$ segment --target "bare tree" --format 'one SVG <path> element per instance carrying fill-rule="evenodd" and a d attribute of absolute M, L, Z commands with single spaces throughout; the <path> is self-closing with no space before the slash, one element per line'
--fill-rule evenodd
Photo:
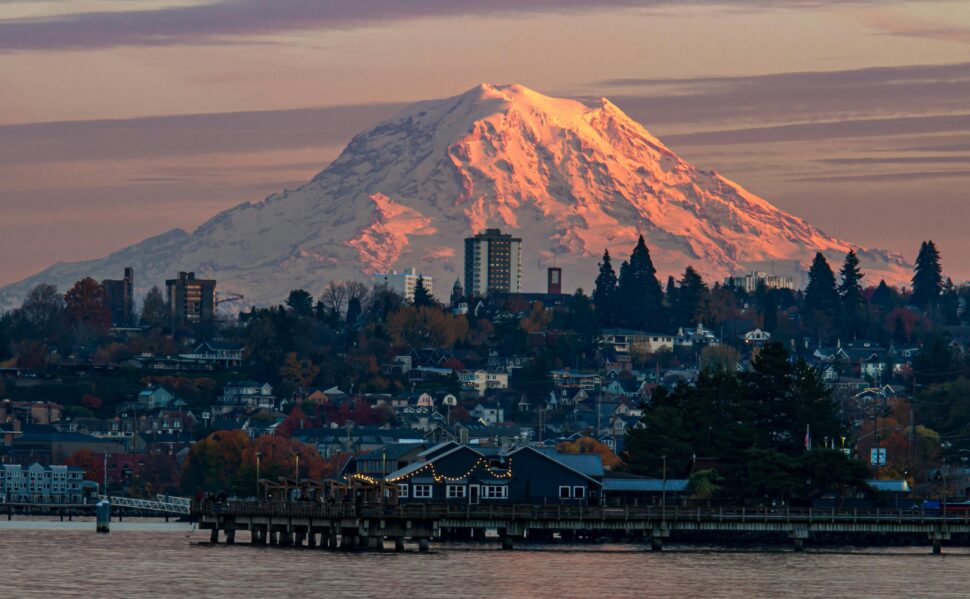
<path fill-rule="evenodd" d="M 342 317 L 345 304 L 348 299 L 348 292 L 346 284 L 330 281 L 321 295 L 320 300 L 325 306 L 335 314 Z"/>
<path fill-rule="evenodd" d="M 369 294 L 369 289 L 365 284 L 358 281 L 349 281 L 345 283 L 347 291 L 347 301 L 357 299 L 362 305 L 366 304 Z"/>
<path fill-rule="evenodd" d="M 19 311 L 20 317 L 42 337 L 46 337 L 52 333 L 65 308 L 64 298 L 57 290 L 56 286 L 49 284 L 39 284 L 32 289 L 23 303 Z"/>

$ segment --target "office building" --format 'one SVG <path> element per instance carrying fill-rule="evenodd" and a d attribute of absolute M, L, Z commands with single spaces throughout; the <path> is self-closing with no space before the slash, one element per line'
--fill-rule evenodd
<path fill-rule="evenodd" d="M 465 239 L 465 293 L 475 296 L 483 296 L 493 293 L 516 293 L 520 292 L 521 276 L 521 238 L 514 238 L 509 234 L 504 234 L 498 229 L 487 229 L 472 237 Z"/>
<path fill-rule="evenodd" d="M 133 267 L 125 267 L 124 276 L 122 280 L 112 280 L 108 279 L 101 281 L 104 292 L 104 302 L 111 314 L 111 322 L 113 326 L 133 326 L 134 301 L 133 278 Z"/>
<path fill-rule="evenodd" d="M 407 302 L 413 302 L 415 289 L 419 278 L 423 279 L 423 284 L 429 295 L 433 295 L 433 278 L 429 276 L 425 276 L 417 272 L 415 268 L 411 267 L 406 269 L 402 272 L 393 271 L 390 273 L 376 274 L 372 275 L 372 281 L 375 287 L 382 287 L 395 292 L 402 296 Z"/>
<path fill-rule="evenodd" d="M 792 277 L 787 277 L 761 272 L 753 271 L 744 275 L 727 277 L 725 280 L 725 286 L 743 290 L 749 294 L 756 292 L 759 286 L 763 286 L 767 289 L 794 289 L 794 281 Z"/>
<path fill-rule="evenodd" d="M 179 272 L 177 279 L 166 280 L 167 299 L 171 314 L 174 323 L 189 323 L 194 324 L 211 322 L 214 318 L 216 302 L 215 295 L 216 280 L 197 279 L 194 272 Z"/>

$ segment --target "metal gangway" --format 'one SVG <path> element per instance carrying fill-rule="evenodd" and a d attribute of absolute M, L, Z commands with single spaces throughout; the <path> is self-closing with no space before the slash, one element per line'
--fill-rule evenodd
<path fill-rule="evenodd" d="M 114 507 L 122 507 L 126 508 L 180 515 L 188 515 L 191 503 L 191 499 L 182 497 L 158 494 L 154 500 L 112 496 L 98 495 L 99 500 L 107 500 Z"/>

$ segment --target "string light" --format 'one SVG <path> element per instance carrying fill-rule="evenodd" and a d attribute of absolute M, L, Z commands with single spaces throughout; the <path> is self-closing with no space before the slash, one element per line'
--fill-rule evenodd
<path fill-rule="evenodd" d="M 512 459 L 508 458 L 508 467 L 504 472 L 498 473 L 493 471 L 487 467 L 487 463 L 483 457 L 479 457 L 464 474 L 457 476 L 450 476 L 439 474 L 436 469 L 433 461 L 409 473 L 399 477 L 388 479 L 389 482 L 396 482 L 416 475 L 430 469 L 432 478 L 439 483 L 445 481 L 453 482 L 465 479 L 484 463 L 486 466 L 485 471 L 495 479 L 512 479 Z"/>

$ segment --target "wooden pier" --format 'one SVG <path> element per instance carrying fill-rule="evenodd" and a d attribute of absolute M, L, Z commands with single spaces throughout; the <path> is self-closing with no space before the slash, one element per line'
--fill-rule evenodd
<path fill-rule="evenodd" d="M 234 543 L 236 530 L 250 531 L 252 544 L 262 545 L 381 550 L 387 540 L 393 543 L 395 550 L 403 550 L 408 540 L 426 552 L 432 539 L 444 541 L 480 539 L 486 530 L 496 530 L 504 548 L 509 549 L 522 540 L 551 540 L 555 534 L 564 539 L 626 538 L 643 540 L 659 551 L 670 536 L 689 532 L 693 538 L 734 533 L 786 534 L 798 551 L 816 534 L 869 535 L 924 535 L 936 554 L 953 534 L 970 534 L 970 513 L 954 514 L 914 510 L 882 509 L 788 509 L 649 507 L 606 507 L 574 505 L 477 505 L 418 503 L 395 505 L 320 504 L 311 502 L 283 502 L 273 503 L 239 502 L 193 503 L 190 511 L 202 529 L 210 530 L 210 541 Z"/>

